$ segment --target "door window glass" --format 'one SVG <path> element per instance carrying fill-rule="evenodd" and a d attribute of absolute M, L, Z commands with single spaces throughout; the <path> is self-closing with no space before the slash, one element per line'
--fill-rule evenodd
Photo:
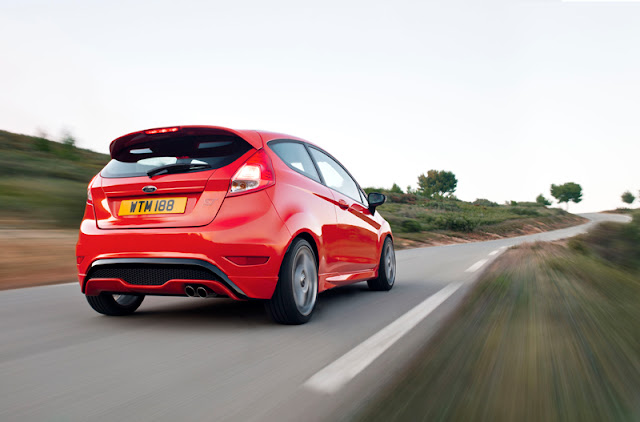
<path fill-rule="evenodd" d="M 359 202 L 361 201 L 359 190 L 357 185 L 340 164 L 324 153 L 314 148 L 310 148 L 311 153 L 317 164 L 327 186 Z"/>

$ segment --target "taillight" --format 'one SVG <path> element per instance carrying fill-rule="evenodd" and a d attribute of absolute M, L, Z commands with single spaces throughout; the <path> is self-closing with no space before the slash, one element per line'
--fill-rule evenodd
<path fill-rule="evenodd" d="M 95 175 L 88 184 L 87 189 L 87 202 L 90 204 L 92 204 L 92 195 L 91 190 L 94 183 L 96 179 L 99 175 Z"/>
<path fill-rule="evenodd" d="M 242 165 L 231 179 L 230 187 L 227 195 L 231 196 L 259 190 L 266 188 L 275 184 L 275 176 L 271 161 L 264 149 L 260 149 L 253 155 Z"/>

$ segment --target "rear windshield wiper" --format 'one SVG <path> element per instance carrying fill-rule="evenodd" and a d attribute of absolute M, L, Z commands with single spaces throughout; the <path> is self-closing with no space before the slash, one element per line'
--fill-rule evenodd
<path fill-rule="evenodd" d="M 150 177 L 160 174 L 166 174 L 186 172 L 196 170 L 211 168 L 210 164 L 202 163 L 198 163 L 194 164 L 188 163 L 175 163 L 154 168 L 148 171 L 147 174 Z"/>

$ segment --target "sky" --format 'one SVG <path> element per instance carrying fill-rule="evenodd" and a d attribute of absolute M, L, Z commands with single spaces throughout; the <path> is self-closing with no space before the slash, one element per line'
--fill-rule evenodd
<path fill-rule="evenodd" d="M 637 196 L 640 186 L 640 10 L 639 2 L 535 0 L 339 1 L 134 1 L 0 0 L 0 129 L 27 134 L 46 133 L 50 139 L 60 139 L 66 130 L 73 134 L 79 146 L 107 153 L 110 141 L 126 133 L 153 127 L 196 124 L 267 130 L 298 136 L 316 143 L 337 157 L 363 186 L 416 186 L 418 175 L 432 169 L 453 171 L 458 179 L 456 195 L 463 200 L 532 201 L 540 192 L 550 198 L 549 185 L 575 181 L 583 187 L 583 201 L 569 209 L 577 213 L 622 207 L 621 194 L 628 189 Z"/>

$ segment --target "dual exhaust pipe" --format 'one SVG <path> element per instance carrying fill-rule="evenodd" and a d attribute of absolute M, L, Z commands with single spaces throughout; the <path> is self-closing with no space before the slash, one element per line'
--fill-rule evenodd
<path fill-rule="evenodd" d="M 203 286 L 198 286 L 186 285 L 184 289 L 185 294 L 189 297 L 197 297 L 204 298 L 217 297 L 217 294 L 211 290 Z"/>

